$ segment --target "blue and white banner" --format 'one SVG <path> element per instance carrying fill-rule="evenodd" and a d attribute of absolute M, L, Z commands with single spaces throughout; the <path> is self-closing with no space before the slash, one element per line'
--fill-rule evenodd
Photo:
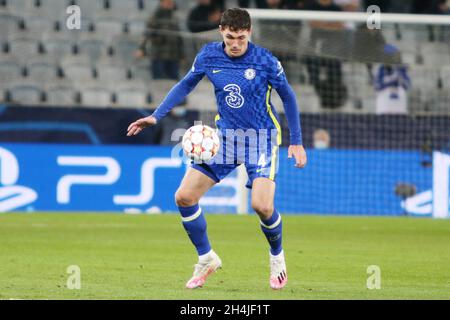
<path fill-rule="evenodd" d="M 2 144 L 0 148 L 1 168 L 0 211 L 20 210 L 25 211 L 140 211 L 152 210 L 157 211 L 176 210 L 173 195 L 185 171 L 185 165 L 181 159 L 171 159 L 171 148 L 163 147 L 94 146 L 27 144 Z"/>
<path fill-rule="evenodd" d="M 172 148 L 155 146 L 98 146 L 43 144 L 0 144 L 0 212 L 17 211 L 79 211 L 145 213 L 177 211 L 174 195 L 188 166 L 180 158 L 172 157 Z M 308 164 L 305 169 L 294 168 L 292 159 L 287 159 L 287 150 L 283 147 L 280 151 L 280 165 L 276 180 L 277 184 L 275 203 L 280 212 L 296 214 L 312 213 L 319 214 L 409 215 L 432 216 L 443 218 L 449 217 L 449 179 L 450 155 L 434 152 L 432 167 L 424 166 L 421 153 L 413 151 L 323 150 L 308 150 Z M 241 185 L 236 176 L 232 175 L 208 193 L 201 203 L 211 213 L 221 212 L 236 213 L 238 209 Z M 413 193 L 403 197 L 396 191 L 399 184 L 413 186 Z"/>

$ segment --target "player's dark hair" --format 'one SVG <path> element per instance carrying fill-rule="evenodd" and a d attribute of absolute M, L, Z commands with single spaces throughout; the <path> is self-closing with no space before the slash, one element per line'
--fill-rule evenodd
<path fill-rule="evenodd" d="M 234 8 L 230 9 L 227 9 L 223 14 L 221 18 L 220 25 L 223 30 L 227 27 L 234 32 L 241 30 L 251 30 L 251 19 L 249 14 L 246 10 L 239 8 Z"/>

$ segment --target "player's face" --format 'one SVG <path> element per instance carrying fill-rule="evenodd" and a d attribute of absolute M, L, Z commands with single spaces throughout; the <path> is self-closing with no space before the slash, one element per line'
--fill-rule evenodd
<path fill-rule="evenodd" d="M 220 28 L 221 33 L 225 44 L 225 52 L 231 57 L 238 57 L 243 55 L 246 51 L 248 47 L 249 38 L 251 34 L 251 30 L 246 30 L 232 31 L 228 28 L 223 28 L 225 29 Z"/>

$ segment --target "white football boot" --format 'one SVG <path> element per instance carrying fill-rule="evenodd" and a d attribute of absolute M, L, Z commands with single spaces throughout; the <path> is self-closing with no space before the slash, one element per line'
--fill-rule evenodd
<path fill-rule="evenodd" d="M 276 256 L 270 255 L 270 285 L 272 289 L 277 290 L 283 288 L 287 283 L 288 278 L 287 276 L 287 272 L 284 254 L 284 251 L 280 251 L 282 252 Z"/>
<path fill-rule="evenodd" d="M 211 250 L 208 257 L 206 261 L 200 261 L 194 266 L 194 270 L 192 278 L 186 283 L 186 288 L 190 289 L 194 289 L 203 286 L 207 278 L 218 269 L 222 267 L 222 262 L 218 255 L 212 250 Z"/>

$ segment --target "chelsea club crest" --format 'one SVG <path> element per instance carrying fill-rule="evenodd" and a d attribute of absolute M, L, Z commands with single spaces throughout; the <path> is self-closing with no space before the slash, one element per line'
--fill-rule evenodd
<path fill-rule="evenodd" d="M 256 74 L 255 70 L 250 68 L 250 69 L 245 70 L 244 75 L 246 79 L 251 80 L 255 78 Z"/>

